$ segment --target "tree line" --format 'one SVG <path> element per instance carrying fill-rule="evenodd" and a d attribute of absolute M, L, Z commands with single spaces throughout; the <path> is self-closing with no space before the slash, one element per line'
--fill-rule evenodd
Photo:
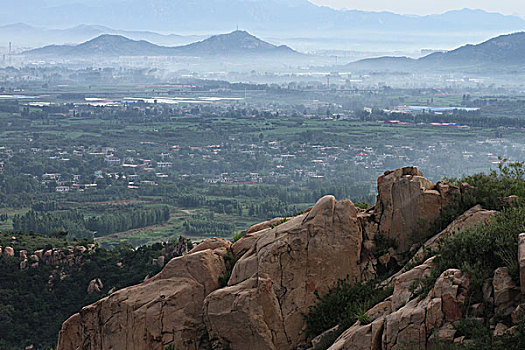
<path fill-rule="evenodd" d="M 129 211 L 93 216 L 87 218 L 82 214 L 73 210 L 62 212 L 38 212 L 33 209 L 22 215 L 15 215 L 13 218 L 13 227 L 14 231 L 23 232 L 32 232 L 48 236 L 56 236 L 60 233 L 68 233 L 68 239 L 79 238 L 86 238 L 91 239 L 94 235 L 101 236 L 117 232 L 121 232 L 133 229 L 164 223 L 170 219 L 169 207 L 159 207 L 147 209 L 133 209 Z"/>

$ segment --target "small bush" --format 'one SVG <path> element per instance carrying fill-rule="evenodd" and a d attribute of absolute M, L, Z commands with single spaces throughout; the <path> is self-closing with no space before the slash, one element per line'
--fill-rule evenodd
<path fill-rule="evenodd" d="M 219 284 L 221 288 L 226 287 L 231 276 L 234 266 L 237 261 L 231 252 L 228 252 L 224 257 L 225 264 L 226 268 L 226 272 L 223 275 L 219 276 Z"/>
<path fill-rule="evenodd" d="M 356 207 L 364 210 L 368 210 L 371 206 L 369 203 L 362 201 L 355 203 L 355 205 Z"/>
<path fill-rule="evenodd" d="M 337 325 L 341 325 L 341 330 L 343 331 L 353 324 L 358 318 L 366 323 L 370 321 L 368 317 L 364 315 L 368 308 L 373 306 L 392 294 L 392 288 L 381 289 L 377 288 L 371 283 L 364 284 L 359 282 L 352 282 L 347 278 L 337 282 L 336 286 L 330 289 L 326 295 L 322 296 L 316 293 L 318 300 L 317 304 L 309 308 L 309 313 L 305 317 L 307 328 L 307 333 L 312 336 L 316 336 Z"/>
<path fill-rule="evenodd" d="M 272 229 L 282 224 L 287 222 L 289 220 L 287 219 L 289 218 L 285 217 L 278 222 L 278 223 L 270 225 L 270 226 Z"/>
<path fill-rule="evenodd" d="M 469 196 L 465 196 L 465 200 L 471 203 L 480 204 L 485 208 L 499 210 L 503 209 L 506 205 L 504 198 L 515 195 L 522 199 L 525 198 L 525 162 L 510 162 L 506 159 L 500 158 L 500 163 L 497 170 L 493 170 L 488 174 L 478 174 L 460 179 L 451 180 L 457 184 L 462 183 L 467 183 L 474 187 L 470 192 Z"/>
<path fill-rule="evenodd" d="M 379 233 L 375 235 L 373 239 L 374 243 L 374 248 L 372 252 L 375 257 L 378 258 L 388 252 L 390 248 L 393 248 L 394 250 L 398 248 L 398 243 L 396 239 L 390 238 L 385 235 L 381 233 Z"/>
<path fill-rule="evenodd" d="M 239 233 L 235 233 L 232 238 L 234 243 L 235 242 L 236 242 L 245 236 L 245 233 L 241 232 L 237 232 Z"/>

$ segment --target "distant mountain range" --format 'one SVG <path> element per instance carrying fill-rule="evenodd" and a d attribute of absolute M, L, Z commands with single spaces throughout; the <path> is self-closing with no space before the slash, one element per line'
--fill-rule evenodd
<path fill-rule="evenodd" d="M 193 56 L 197 57 L 220 56 L 272 56 L 277 57 L 302 55 L 286 46 L 277 46 L 261 40 L 247 32 L 238 30 L 228 34 L 216 35 L 205 40 L 182 46 L 170 47 L 156 45 L 144 40 L 136 41 L 120 35 L 111 35 L 105 34 L 78 45 L 52 45 L 24 52 L 26 56 L 47 57 L 88 57 L 92 56 L 103 57 L 128 56 Z"/>
<path fill-rule="evenodd" d="M 363 32 L 380 32 L 385 31 L 408 32 L 414 31 L 427 32 L 507 32 L 525 30 L 525 20 L 516 16 L 506 16 L 496 13 L 489 13 L 479 10 L 458 10 L 436 15 L 421 16 L 401 15 L 389 12 L 371 12 L 355 10 L 337 10 L 316 5 L 306 0 L 112 0 L 17 0 L 16 2 L 4 1 L 0 15 L 0 23 L 11 24 L 13 20 L 34 25 L 53 27 L 75 26 L 82 22 L 136 31 L 141 30 L 186 33 L 205 33 L 227 31 L 237 26 L 260 33 L 266 33 L 315 34 L 330 32 L 349 33 L 356 31 Z"/>
<path fill-rule="evenodd" d="M 506 67 L 519 66 L 525 67 L 525 32 L 512 33 L 514 34 L 502 35 L 497 37 L 476 45 L 466 45 L 451 51 L 433 53 L 418 59 L 413 59 L 405 57 L 383 57 L 366 59 L 351 63 L 344 67 L 346 69 L 358 69 L 369 70 L 378 69 L 399 70 L 403 71 L 416 69 L 441 68 L 449 69 L 454 68 Z"/>
<path fill-rule="evenodd" d="M 67 43 L 72 44 L 84 42 L 97 36 L 104 34 L 108 34 L 121 35 L 134 40 L 146 40 L 159 45 L 166 45 L 170 46 L 187 44 L 204 38 L 204 36 L 185 36 L 173 34 L 161 34 L 149 31 L 126 31 L 98 25 L 79 25 L 64 29 L 50 29 L 37 27 L 21 23 L 0 26 L 0 42 L 13 42 L 19 47 L 37 47 L 48 44 L 63 44 Z"/>

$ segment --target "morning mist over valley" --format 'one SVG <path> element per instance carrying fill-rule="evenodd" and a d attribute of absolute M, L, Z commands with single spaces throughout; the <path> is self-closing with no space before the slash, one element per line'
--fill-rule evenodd
<path fill-rule="evenodd" d="M 284 0 L 21 0 L 3 4 L 0 13 L 0 349 L 47 350 L 268 350 L 525 349 L 525 5 L 515 0 L 488 1 Z"/>

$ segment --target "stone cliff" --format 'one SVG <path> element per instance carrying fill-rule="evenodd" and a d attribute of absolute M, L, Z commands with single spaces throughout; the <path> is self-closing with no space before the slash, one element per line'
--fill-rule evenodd
<path fill-rule="evenodd" d="M 63 324 L 58 343 L 58 350 L 87 349 L 164 349 L 169 346 L 179 349 L 288 349 L 309 348 L 311 339 L 307 336 L 304 316 L 317 301 L 316 293 L 323 294 L 343 278 L 364 282 L 374 279 L 390 265 L 400 270 L 401 256 L 423 254 L 412 247 L 415 242 L 425 242 L 430 247 L 441 237 L 449 236 L 462 229 L 486 222 L 494 213 L 477 207 L 466 213 L 437 236 L 429 240 L 424 226 L 437 219 L 448 204 L 461 199 L 466 189 L 443 183 L 434 184 L 423 177 L 416 167 L 408 167 L 385 173 L 378 181 L 378 196 L 376 205 L 367 211 L 358 210 L 350 200 L 337 201 L 333 196 L 322 197 L 311 210 L 287 220 L 281 218 L 256 225 L 246 231 L 246 235 L 235 243 L 216 238 L 205 241 L 183 256 L 172 259 L 159 274 L 141 284 L 118 291 L 81 310 Z M 442 274 L 427 297 L 410 299 L 409 287 L 416 278 L 428 274 L 432 259 L 413 269 L 393 276 L 394 293 L 390 298 L 368 311 L 372 323 L 366 325 L 356 324 L 342 334 L 330 349 L 397 349 L 408 339 L 424 346 L 432 335 L 454 340 L 451 323 L 460 318 L 470 278 L 460 270 L 449 270 Z M 378 234 L 396 243 L 380 256 L 374 253 Z M 219 284 L 225 276 L 230 276 L 226 286 Z M 230 272 L 227 261 L 233 266 Z"/>

